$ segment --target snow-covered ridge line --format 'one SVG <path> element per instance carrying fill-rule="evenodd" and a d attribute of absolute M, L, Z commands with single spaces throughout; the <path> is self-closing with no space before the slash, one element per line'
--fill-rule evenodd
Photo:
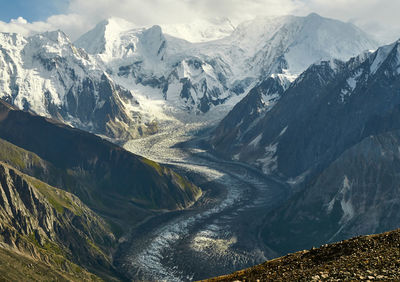
<path fill-rule="evenodd" d="M 364 50 L 376 47 L 366 34 L 351 25 L 313 15 L 305 17 L 286 16 L 275 18 L 261 18 L 241 24 L 235 30 L 227 19 L 210 25 L 211 31 L 204 36 L 210 39 L 225 37 L 216 40 L 193 43 L 164 33 L 162 28 L 171 33 L 172 26 L 139 27 L 127 21 L 114 18 L 104 21 L 73 43 L 60 31 L 41 34 L 25 38 L 17 35 L 1 34 L 0 39 L 0 88 L 3 98 L 22 109 L 29 109 L 39 114 L 53 117 L 84 129 L 112 137 L 125 138 L 139 137 L 157 131 L 161 121 L 178 119 L 182 122 L 197 116 L 203 118 L 208 111 L 211 116 L 222 108 L 230 109 L 255 85 L 269 76 L 277 77 L 290 82 L 313 62 L 334 57 L 346 59 Z"/>
<path fill-rule="evenodd" d="M 172 103 L 174 107 L 199 113 L 208 111 L 217 105 L 225 103 L 234 96 L 246 93 L 257 82 L 271 75 L 284 75 L 288 81 L 292 81 L 311 64 L 319 60 L 334 58 L 347 59 L 367 49 L 376 48 L 376 43 L 355 26 L 334 20 L 323 18 L 315 14 L 304 17 L 287 16 L 260 18 L 242 23 L 235 30 L 228 20 L 222 20 L 222 26 L 228 25 L 229 34 L 221 39 L 198 43 L 193 43 L 168 35 L 173 29 L 178 36 L 186 36 L 186 32 L 178 33 L 182 28 L 185 32 L 188 26 L 157 26 L 141 28 L 118 19 L 111 19 L 102 22 L 93 29 L 76 41 L 77 45 L 97 56 L 103 61 L 114 78 L 118 77 L 121 84 L 127 88 L 139 84 L 159 89 L 158 98 L 163 98 Z M 195 27 L 191 35 L 199 33 L 199 27 Z M 216 33 L 220 32 L 221 25 L 214 26 Z"/>

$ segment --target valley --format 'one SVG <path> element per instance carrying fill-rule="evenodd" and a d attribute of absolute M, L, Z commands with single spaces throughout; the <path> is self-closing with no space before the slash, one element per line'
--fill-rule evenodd
<path fill-rule="evenodd" d="M 287 198 L 289 192 L 287 186 L 242 163 L 222 160 L 206 152 L 201 143 L 201 136 L 197 136 L 191 141 L 193 134 L 204 128 L 206 124 L 192 124 L 185 128 L 172 126 L 163 133 L 127 143 L 125 148 L 135 153 L 151 157 L 156 161 L 173 167 L 187 176 L 206 193 L 199 202 L 188 210 L 169 213 L 153 218 L 134 228 L 121 246 L 115 262 L 120 271 L 131 279 L 148 280 L 186 281 L 206 278 L 227 273 L 262 262 L 275 255 L 267 250 L 258 236 L 259 228 L 264 215 Z M 177 143 L 187 141 L 181 145 Z"/>
<path fill-rule="evenodd" d="M 385 232 L 400 227 L 400 181 L 400 40 L 382 47 L 373 37 L 350 22 L 344 22 L 310 13 L 306 16 L 271 16 L 259 17 L 233 25 L 228 19 L 209 23 L 208 28 L 200 22 L 190 25 L 140 25 L 118 17 L 105 18 L 73 42 L 62 30 L 28 34 L 0 32 L 0 218 L 0 246 L 15 253 L 2 252 L 4 257 L 26 256 L 21 268 L 29 268 L 30 260 L 37 259 L 40 263 L 35 266 L 42 274 L 42 263 L 55 268 L 61 277 L 141 281 L 191 281 L 228 274 L 280 256 L 361 235 Z M 25 271 L 13 269 L 13 277 L 23 276 Z"/>

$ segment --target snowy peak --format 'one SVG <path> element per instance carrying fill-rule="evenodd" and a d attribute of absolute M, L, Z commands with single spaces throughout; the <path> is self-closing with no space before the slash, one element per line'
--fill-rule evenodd
<path fill-rule="evenodd" d="M 58 31 L 47 32 L 35 35 L 27 38 L 28 43 L 24 49 L 24 53 L 28 55 L 35 53 L 39 56 L 44 58 L 57 57 L 77 57 L 84 58 L 88 59 L 84 51 L 78 51 L 73 45 L 70 40 L 68 36 L 63 32 L 58 30 Z"/>
<path fill-rule="evenodd" d="M 287 16 L 273 17 L 261 17 L 242 23 L 232 32 L 233 26 L 228 19 L 222 19 L 212 22 L 195 22 L 189 25 L 165 25 L 139 28 L 124 20 L 114 18 L 101 22 L 93 29 L 76 41 L 76 45 L 95 55 L 115 81 L 128 89 L 139 89 L 147 97 L 150 91 L 153 97 L 166 99 L 181 108 L 190 111 L 194 109 L 204 112 L 241 94 L 246 93 L 259 82 L 275 74 L 284 76 L 285 80 L 292 81 L 310 65 L 318 61 L 333 58 L 346 60 L 366 49 L 377 48 L 376 44 L 365 34 L 352 25 L 324 18 L 314 14 L 304 17 Z M 170 35 L 188 38 L 187 31 L 194 36 L 190 41 L 205 41 L 201 43 L 192 43 Z M 218 40 L 210 41 L 205 39 L 216 38 L 225 33 L 230 35 Z M 197 40 L 193 39 L 200 34 L 202 39 Z M 216 27 L 221 26 L 222 31 Z"/>
<path fill-rule="evenodd" d="M 284 58 L 291 73 L 298 74 L 305 70 L 308 66 L 317 61 L 332 58 L 343 60 L 347 60 L 365 50 L 376 47 L 377 43 L 371 39 L 361 30 L 351 24 L 325 18 L 321 17 L 316 14 L 311 14 L 306 17 L 290 17 L 274 36 L 271 40 L 272 46 L 275 50 L 279 45 L 283 47 Z"/>
<path fill-rule="evenodd" d="M 89 55 L 82 49 L 76 48 L 62 31 L 53 31 L 24 38 L 14 34 L 0 34 L 0 98 L 7 101 L 20 109 L 28 110 L 41 115 L 58 119 L 80 128 L 114 138 L 124 138 L 137 135 L 146 134 L 148 128 L 145 124 L 154 117 L 148 117 L 147 113 L 142 115 L 137 112 L 140 106 L 129 90 L 124 89 L 113 81 L 106 72 L 103 62 L 96 57 Z M 138 115 L 140 119 L 134 120 Z"/>
<path fill-rule="evenodd" d="M 106 41 L 105 37 L 107 24 L 109 22 L 105 20 L 96 25 L 94 29 L 91 30 L 83 35 L 76 41 L 75 40 L 75 45 L 81 48 L 85 49 L 85 51 L 91 54 L 96 54 L 103 53 L 105 50 Z"/>
<path fill-rule="evenodd" d="M 175 24 L 167 24 L 161 25 L 164 32 L 166 34 L 194 43 L 206 42 L 221 39 L 230 35 L 231 35 L 235 28 L 231 21 L 227 18 L 214 18 L 216 19 L 201 20 L 197 20 L 193 22 L 189 23 Z"/>
<path fill-rule="evenodd" d="M 318 61 L 333 58 L 347 60 L 365 50 L 377 48 L 378 44 L 362 31 L 350 23 L 346 23 L 322 17 L 314 13 L 304 17 L 289 16 L 269 17 L 258 17 L 253 20 L 245 22 L 239 25 L 230 37 L 224 39 L 224 42 L 239 46 L 249 58 L 247 63 L 252 66 L 254 71 L 263 73 L 267 77 L 274 73 L 287 73 L 293 75 L 297 75 L 304 71 L 308 66 Z"/>
<path fill-rule="evenodd" d="M 75 43 L 79 47 L 83 48 L 89 53 L 99 55 L 104 62 L 109 62 L 122 59 L 133 58 L 137 61 L 143 60 L 143 56 L 151 59 L 162 59 L 165 51 L 166 41 L 160 26 L 153 26 L 149 28 L 136 28 L 134 24 L 119 18 L 111 18 L 100 23 L 92 30 L 81 36 Z"/>
<path fill-rule="evenodd" d="M 36 35 L 36 37 L 43 38 L 45 38 L 59 45 L 71 44 L 71 42 L 69 38 L 64 32 L 60 30 L 56 30 L 56 31 L 45 32 L 38 35 Z M 34 35 L 33 38 L 35 37 Z"/>
<path fill-rule="evenodd" d="M 4 33 L 0 32 L 0 48 L 8 48 L 12 47 L 15 48 L 18 46 L 20 46 L 26 43 L 26 39 L 22 35 L 14 33 Z"/>
<path fill-rule="evenodd" d="M 227 40 L 232 42 L 237 45 L 241 48 L 245 50 L 254 52 L 262 48 L 272 37 L 282 26 L 291 16 L 283 16 L 281 17 L 256 17 L 255 19 L 243 22 L 244 23 L 239 24 L 232 34 Z"/>
<path fill-rule="evenodd" d="M 165 52 L 167 42 L 163 34 L 160 26 L 156 25 L 152 27 L 143 31 L 143 32 L 140 36 L 140 41 L 141 45 L 146 52 L 151 56 L 157 57 L 162 59 Z"/>
<path fill-rule="evenodd" d="M 387 61 L 389 69 L 399 74 L 400 74 L 400 39 L 392 44 L 381 47 L 371 56 L 372 62 L 370 68 L 370 70 L 371 74 L 375 74 L 381 66 L 383 66 Z"/>
<path fill-rule="evenodd" d="M 98 23 L 94 28 L 83 35 L 77 40 L 75 41 L 75 45 L 84 49 L 91 54 L 100 54 L 109 52 L 112 47 L 113 42 L 119 38 L 121 33 L 128 30 L 135 28 L 134 24 L 130 22 L 120 18 L 109 18 Z"/>

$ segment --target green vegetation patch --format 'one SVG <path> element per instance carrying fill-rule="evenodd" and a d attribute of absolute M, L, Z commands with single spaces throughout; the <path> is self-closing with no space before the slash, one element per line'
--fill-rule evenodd
<path fill-rule="evenodd" d="M 70 271 L 55 268 L 53 265 L 38 261 L 5 249 L 0 248 L 0 273 L 1 281 L 101 281 L 100 278 L 86 271 L 77 265 L 70 262 L 69 261 Z"/>
<path fill-rule="evenodd" d="M 35 154 L 18 147 L 0 138 L 0 160 L 1 160 L 19 169 L 27 169 L 27 164 L 31 163 L 33 165 L 40 166 L 40 158 Z"/>
<path fill-rule="evenodd" d="M 141 161 L 149 166 L 150 166 L 156 170 L 161 177 L 163 174 L 163 169 L 159 164 L 155 162 L 145 158 L 141 158 Z"/>
<path fill-rule="evenodd" d="M 33 177 L 25 176 L 26 180 L 41 193 L 56 210 L 59 213 L 63 213 L 65 208 L 69 209 L 73 213 L 78 216 L 80 216 L 83 214 L 83 210 L 79 206 L 75 204 L 71 194 L 68 193 L 60 189 L 51 186 Z"/>

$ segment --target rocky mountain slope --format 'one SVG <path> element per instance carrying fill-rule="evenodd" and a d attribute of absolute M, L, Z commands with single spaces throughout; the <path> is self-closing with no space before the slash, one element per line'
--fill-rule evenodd
<path fill-rule="evenodd" d="M 72 281 L 76 280 L 95 281 L 101 281 L 100 277 L 90 273 L 74 264 L 75 272 L 69 272 L 65 270 L 61 270 L 54 266 L 28 256 L 18 251 L 4 248 L 0 248 L 0 261 L 3 262 L 0 266 L 0 274 L 3 281 L 23 281 L 27 279 L 31 281 L 41 281 L 45 280 L 45 276 L 47 280 L 56 281 Z"/>
<path fill-rule="evenodd" d="M 399 42 L 379 48 L 376 52 L 363 54 L 345 63 L 335 60 L 314 65 L 309 68 L 282 94 L 282 98 L 261 118 L 253 123 L 243 135 L 239 135 L 237 139 L 225 140 L 218 130 L 213 141 L 215 148 L 232 156 L 236 155 L 241 160 L 257 164 L 267 172 L 271 170 L 289 178 L 294 178 L 313 170 L 334 160 L 345 150 L 369 135 L 396 129 L 396 122 L 390 122 L 390 118 L 395 115 L 398 98 L 396 92 L 399 76 L 397 69 L 399 65 L 397 59 Z"/>
<path fill-rule="evenodd" d="M 398 197 L 399 189 L 400 155 L 398 150 L 400 142 L 400 131 L 396 130 L 375 136 L 367 137 L 343 153 L 316 177 L 310 181 L 302 191 L 297 194 L 283 206 L 272 213 L 263 228 L 262 237 L 266 245 L 282 254 L 295 251 L 313 246 L 345 239 L 364 234 L 379 233 L 400 227 L 400 216 L 399 211 L 400 201 Z"/>
<path fill-rule="evenodd" d="M 53 274 L 63 278 L 78 279 L 95 279 L 97 278 L 81 268 L 83 267 L 103 277 L 114 277 L 116 273 L 112 266 L 111 255 L 111 248 L 115 245 L 116 241 L 107 224 L 79 200 L 76 196 L 48 185 L 36 179 L 26 175 L 0 161 L 0 240 L 2 257 L 14 257 L 24 256 L 26 261 L 32 259 L 43 262 L 41 268 L 53 266 Z M 24 270 L 19 270 L 12 272 L 16 275 Z"/>
<path fill-rule="evenodd" d="M 150 210 L 179 209 L 190 205 L 200 197 L 201 190 L 182 177 L 171 170 L 156 163 L 128 152 L 119 147 L 96 136 L 47 119 L 14 109 L 4 102 L 0 102 L 0 137 L 8 142 L 2 141 L 2 147 L 0 151 L 4 160 L 26 173 L 57 187 L 73 193 L 94 210 L 119 222 L 125 227 L 127 222 L 134 224 Z"/>
<path fill-rule="evenodd" d="M 400 275 L 398 270 L 400 266 L 400 253 L 399 249 L 400 239 L 400 230 L 377 235 L 359 237 L 329 245 L 325 245 L 318 248 L 302 251 L 269 261 L 257 266 L 236 272 L 230 275 L 210 279 L 205 281 L 318 281 L 341 281 L 345 280 L 358 281 L 368 281 L 377 280 L 381 281 L 396 280 L 400 280 Z"/>
<path fill-rule="evenodd" d="M 212 142 L 218 151 L 229 152 L 230 156 L 239 157 L 237 148 L 247 147 L 250 141 L 259 140 L 249 132 L 254 132 L 253 128 L 273 107 L 293 80 L 310 65 L 325 58 L 350 59 L 354 50 L 358 50 L 361 52 L 352 55 L 357 55 L 363 51 L 370 49 L 375 49 L 378 45 L 365 37 L 362 32 L 343 23 L 323 18 L 315 14 L 311 14 L 305 18 L 289 17 L 280 18 L 281 24 L 276 24 L 280 21 L 264 22 L 260 20 L 239 26 L 235 33 L 252 34 L 251 30 L 268 30 L 263 37 L 254 37 L 252 41 L 258 44 L 268 43 L 253 56 L 249 63 L 253 68 L 259 68 L 259 72 L 263 74 L 263 78 L 260 83 L 249 92 L 246 97 L 237 104 L 220 123 L 213 136 Z M 249 141 L 249 136 L 255 139 Z M 337 42 L 336 38 L 343 38 Z M 266 167 L 266 172 L 270 169 Z"/>
<path fill-rule="evenodd" d="M 234 159 L 238 159 L 240 155 L 233 155 L 232 152 L 236 152 L 237 148 L 242 145 L 242 139 L 265 115 L 276 103 L 280 98 L 285 90 L 291 82 L 283 76 L 271 76 L 255 87 L 239 102 L 232 109 L 221 121 L 213 133 L 211 142 L 218 153 L 226 154 L 230 151 L 230 157 Z M 252 143 L 256 145 L 257 139 Z M 224 147 L 223 151 L 219 149 Z"/>
<path fill-rule="evenodd" d="M 123 277 L 113 268 L 112 255 L 117 245 L 117 240 L 131 227 L 150 216 L 164 211 L 180 209 L 190 206 L 201 196 L 201 190 L 186 179 L 170 169 L 144 158 L 130 153 L 115 145 L 96 136 L 68 126 L 59 122 L 18 110 L 5 102 L 0 102 L 0 259 L 13 261 L 19 260 L 20 270 L 2 260 L 0 272 L 12 271 L 4 276 L 9 278 L 30 275 L 34 280 L 49 267 L 49 277 L 61 280 L 117 280 Z"/>
<path fill-rule="evenodd" d="M 281 96 L 283 96 L 275 105 L 243 132 L 238 131 L 239 140 L 218 138 L 214 139 L 216 149 L 224 152 L 234 158 L 251 163 L 263 169 L 264 173 L 277 174 L 294 186 L 294 195 L 285 205 L 267 216 L 261 235 L 266 245 L 280 254 L 311 247 L 312 245 L 335 241 L 362 234 L 369 234 L 394 229 L 400 227 L 400 219 L 398 211 L 398 180 L 399 110 L 400 102 L 398 94 L 400 75 L 399 71 L 400 41 L 384 46 L 373 52 L 367 52 L 346 62 L 334 60 L 313 65 L 300 75 Z"/>

